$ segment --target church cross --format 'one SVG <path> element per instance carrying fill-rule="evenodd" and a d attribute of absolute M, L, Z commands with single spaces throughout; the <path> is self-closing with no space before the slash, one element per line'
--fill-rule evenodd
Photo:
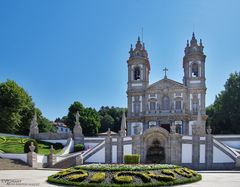
<path fill-rule="evenodd" d="M 165 78 L 167 78 L 166 72 L 169 70 L 165 67 L 163 70 L 165 73 L 164 79 Z"/>

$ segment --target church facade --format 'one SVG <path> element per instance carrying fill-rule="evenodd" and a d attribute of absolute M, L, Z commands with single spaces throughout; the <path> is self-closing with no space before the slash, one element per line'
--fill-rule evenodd
<path fill-rule="evenodd" d="M 183 64 L 183 70 L 184 74 L 183 78 L 183 82 L 178 82 L 167 77 L 166 73 L 167 69 L 164 69 L 165 73 L 164 78 L 152 84 L 149 84 L 149 77 L 151 66 L 145 46 L 140 40 L 139 37 L 134 49 L 132 45 L 129 52 L 130 56 L 127 62 L 128 66 L 128 83 L 127 91 L 128 103 L 127 126 L 127 134 L 130 136 L 143 134 L 143 132 L 152 127 L 161 127 L 170 132 L 173 130 L 182 135 L 192 135 L 192 126 L 197 119 L 198 113 L 200 113 L 202 122 L 200 130 L 203 135 L 205 132 L 205 125 L 207 117 L 205 111 L 206 82 L 205 73 L 205 62 L 206 56 L 203 51 L 204 47 L 201 40 L 198 42 L 193 32 L 190 42 L 188 40 L 184 51 Z"/>

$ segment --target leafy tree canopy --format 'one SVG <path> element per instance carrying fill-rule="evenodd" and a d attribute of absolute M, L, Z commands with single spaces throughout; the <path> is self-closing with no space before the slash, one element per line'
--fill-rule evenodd
<path fill-rule="evenodd" d="M 24 132 L 26 127 L 26 123 L 30 124 L 29 121 L 32 117 L 34 113 L 34 104 L 31 97 L 30 97 L 24 89 L 17 85 L 18 84 L 14 81 L 8 80 L 7 81 L 0 84 L 0 126 L 1 132 L 9 133 Z"/>
<path fill-rule="evenodd" d="M 40 110 L 35 108 L 35 106 L 32 100 L 31 96 L 29 96 L 27 92 L 14 81 L 10 80 L 5 81 L 7 82 L 0 83 L 0 131 L 6 133 L 10 133 L 28 135 L 29 133 L 29 129 L 30 123 L 36 111 L 38 116 L 38 121 L 40 132 L 45 132 L 54 131 L 54 128 L 47 119 L 43 117 Z"/>
<path fill-rule="evenodd" d="M 217 95 L 213 105 L 211 105 L 207 108 L 208 122 L 207 120 L 208 125 L 210 125 L 213 130 L 214 135 L 215 134 L 239 134 L 240 132 L 240 72 L 238 74 L 237 72 L 230 74 L 229 78 L 226 82 L 224 86 L 225 89 L 219 94 Z"/>
<path fill-rule="evenodd" d="M 65 119 L 66 123 L 71 130 L 73 130 L 75 123 L 75 116 L 77 111 L 79 111 L 80 117 L 79 121 L 80 119 L 81 126 L 83 130 L 83 134 L 86 136 L 96 136 L 100 127 L 100 119 L 98 114 L 96 110 L 92 108 L 86 108 L 79 102 L 75 101 L 69 108 L 67 118 Z"/>
<path fill-rule="evenodd" d="M 108 129 L 109 128 L 113 131 L 118 132 L 120 130 L 121 126 L 122 113 L 125 111 L 125 113 L 127 109 L 125 108 L 114 107 L 102 106 L 98 112 L 100 116 L 101 121 L 101 125 L 100 132 L 106 132 Z"/>

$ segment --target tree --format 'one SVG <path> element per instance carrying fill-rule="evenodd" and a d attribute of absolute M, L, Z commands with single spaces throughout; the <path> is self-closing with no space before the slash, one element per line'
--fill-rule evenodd
<path fill-rule="evenodd" d="M 5 82 L 0 84 L 0 126 L 1 132 L 7 133 L 11 133 L 24 132 L 25 135 L 26 133 L 26 129 L 27 123 L 29 127 L 29 119 L 33 118 L 34 110 L 34 104 L 31 97 L 27 94 L 25 90 L 19 86 L 18 87 L 17 83 L 14 81 L 9 80 Z"/>
<path fill-rule="evenodd" d="M 29 129 L 31 121 L 36 111 L 38 117 L 38 121 L 39 127 L 40 132 L 52 132 L 56 131 L 48 119 L 42 116 L 42 114 L 40 110 L 36 108 L 32 100 L 32 99 L 22 87 L 18 86 L 16 82 L 11 80 L 5 82 L 0 84 L 0 131 L 6 133 L 10 133 L 28 135 L 29 133 Z"/>
<path fill-rule="evenodd" d="M 39 129 L 39 132 L 56 132 L 57 129 L 56 128 L 47 118 L 43 116 L 41 111 L 39 111 L 41 110 L 37 108 L 35 109 L 37 116 L 37 121 Z"/>
<path fill-rule="evenodd" d="M 114 127 L 114 122 L 115 122 L 113 118 L 109 114 L 105 114 L 105 115 L 100 117 L 100 120 L 101 126 L 99 131 L 101 132 L 105 132 L 109 129 L 107 128 L 113 129 Z"/>
<path fill-rule="evenodd" d="M 104 132 L 109 128 L 113 131 L 118 132 L 121 128 L 121 124 L 122 114 L 124 111 L 125 113 L 127 109 L 125 108 L 114 107 L 112 106 L 111 108 L 107 106 L 102 106 L 98 112 L 100 116 L 101 121 L 101 125 L 100 132 Z M 112 120 L 113 118 L 114 122 Z"/>
<path fill-rule="evenodd" d="M 224 86 L 225 89 L 217 96 L 214 102 L 214 104 L 208 107 L 207 108 L 208 122 L 207 120 L 208 125 L 210 125 L 213 130 L 214 135 L 215 134 L 230 134 L 228 133 L 236 134 L 240 133 L 240 104 L 239 106 L 240 100 L 240 72 L 238 74 L 237 72 L 230 74 L 229 78 L 226 82 Z"/>
<path fill-rule="evenodd" d="M 78 110 L 80 115 L 80 119 L 81 126 L 83 130 L 83 134 L 86 136 L 96 136 L 100 127 L 100 120 L 99 115 L 95 109 L 91 108 L 85 108 L 80 102 L 76 102 L 76 100 L 69 108 L 68 114 L 67 116 L 66 123 L 71 130 L 73 130 L 75 123 L 75 115 Z"/>

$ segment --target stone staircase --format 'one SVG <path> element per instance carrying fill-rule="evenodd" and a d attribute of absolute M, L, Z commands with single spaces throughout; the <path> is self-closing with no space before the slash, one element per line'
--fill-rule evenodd
<path fill-rule="evenodd" d="M 72 167 L 76 165 L 76 157 L 80 156 L 80 154 L 83 158 L 83 160 L 84 164 L 86 160 L 94 154 L 104 147 L 105 141 L 104 141 L 100 143 L 95 146 L 94 148 L 84 151 L 73 153 L 62 157 L 62 160 L 61 160 L 55 164 L 52 168 L 63 168 L 61 169 Z"/>

